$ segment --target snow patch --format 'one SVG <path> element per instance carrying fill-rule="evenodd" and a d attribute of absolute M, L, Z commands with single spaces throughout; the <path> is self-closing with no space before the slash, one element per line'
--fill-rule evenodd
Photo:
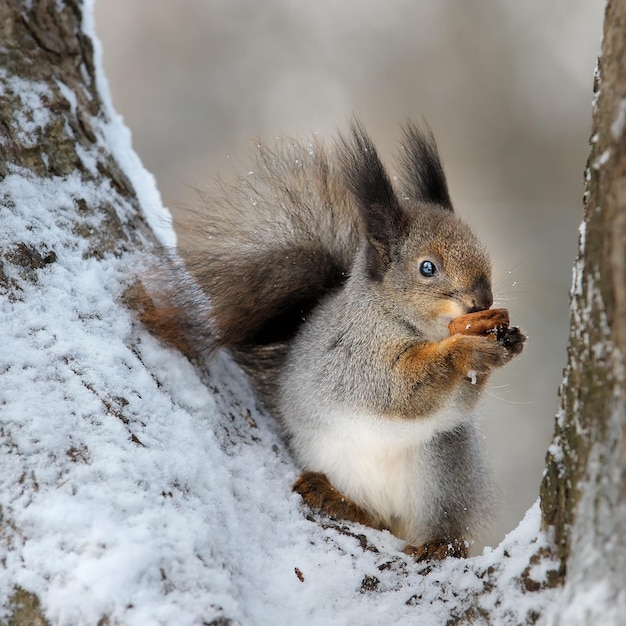
<path fill-rule="evenodd" d="M 51 95 L 49 87 L 43 82 L 28 80 L 8 74 L 6 70 L 0 68 L 0 97 L 6 98 L 12 96 L 19 98 L 20 107 L 13 119 L 16 124 L 12 129 L 20 143 L 28 147 L 33 147 L 37 145 L 37 131 L 45 127 L 49 122 L 50 118 L 47 104 Z"/>
<path fill-rule="evenodd" d="M 622 99 L 619 103 L 616 115 L 612 124 L 611 123 L 610 131 L 612 138 L 616 141 L 621 139 L 626 121 L 626 99 Z"/>
<path fill-rule="evenodd" d="M 610 158 L 611 152 L 610 148 L 607 148 L 601 155 L 594 160 L 593 165 L 593 169 L 599 170 L 602 166 L 608 162 Z"/>

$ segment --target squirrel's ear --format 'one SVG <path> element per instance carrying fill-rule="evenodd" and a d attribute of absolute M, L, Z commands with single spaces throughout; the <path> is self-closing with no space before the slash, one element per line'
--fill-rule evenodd
<path fill-rule="evenodd" d="M 355 197 L 359 211 L 364 224 L 367 243 L 367 266 L 370 278 L 381 279 L 392 259 L 392 247 L 406 230 L 409 220 L 399 203 L 389 178 L 373 144 L 360 121 L 354 120 L 351 125 L 351 134 L 349 138 L 339 135 L 339 152 L 348 184 Z"/>
<path fill-rule="evenodd" d="M 452 211 L 453 209 L 444 172 L 439 156 L 436 143 L 432 132 L 427 125 L 423 130 L 408 121 L 403 128 L 403 150 L 401 160 L 404 172 L 403 180 L 409 194 L 415 200 L 435 204 L 445 209 Z"/>

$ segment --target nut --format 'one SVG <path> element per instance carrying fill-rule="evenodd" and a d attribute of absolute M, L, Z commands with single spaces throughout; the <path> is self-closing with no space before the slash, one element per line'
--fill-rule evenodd
<path fill-rule="evenodd" d="M 509 315 L 507 309 L 488 309 L 481 311 L 475 312 L 462 315 L 452 320 L 448 325 L 449 331 L 451 335 L 457 334 L 472 335 L 485 335 L 495 331 L 508 328 L 509 324 Z"/>

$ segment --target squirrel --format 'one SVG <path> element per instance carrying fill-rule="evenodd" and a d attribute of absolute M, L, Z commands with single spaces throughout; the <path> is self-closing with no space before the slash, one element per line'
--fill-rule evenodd
<path fill-rule="evenodd" d="M 496 337 L 449 334 L 447 324 L 459 315 L 489 309 L 493 303 L 490 258 L 470 227 L 455 214 L 434 137 L 428 126 L 403 125 L 400 184 L 390 177 L 361 121 L 356 120 L 332 145 L 284 139 L 274 147 L 259 143 L 255 168 L 230 186 L 220 182 L 217 191 L 203 198 L 202 208 L 189 210 L 179 230 L 178 260 L 161 277 L 159 291 L 144 310 L 143 321 L 157 334 L 188 353 L 203 354 L 225 347 L 249 378 L 262 404 L 278 419 L 292 453 L 303 472 L 292 486 L 310 508 L 331 517 L 389 530 L 407 543 L 406 551 L 419 560 L 467 556 L 470 540 L 491 515 L 493 487 L 477 432 L 473 410 L 492 371 L 522 351 L 525 336 L 513 326 Z"/>

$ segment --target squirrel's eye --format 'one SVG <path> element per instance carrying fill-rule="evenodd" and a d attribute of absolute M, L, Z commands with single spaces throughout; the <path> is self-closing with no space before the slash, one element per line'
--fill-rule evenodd
<path fill-rule="evenodd" d="M 429 278 L 434 276 L 437 272 L 437 268 L 433 262 L 428 260 L 424 260 L 420 265 L 419 269 L 422 276 Z"/>

